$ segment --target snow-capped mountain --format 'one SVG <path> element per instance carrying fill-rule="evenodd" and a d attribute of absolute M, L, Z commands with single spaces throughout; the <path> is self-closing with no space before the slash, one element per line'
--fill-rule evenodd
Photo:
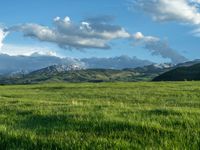
<path fill-rule="evenodd" d="M 147 60 L 141 60 L 135 57 L 124 56 L 105 58 L 87 58 L 77 59 L 69 57 L 63 58 L 62 58 L 55 56 L 48 55 L 44 55 L 37 53 L 33 53 L 32 55 L 28 56 L 12 56 L 5 54 L 0 54 L 0 75 L 9 75 L 22 73 L 27 73 L 44 68 L 55 65 L 60 69 L 65 69 L 66 65 L 69 70 L 73 70 L 74 68 L 78 69 L 83 68 L 92 68 L 111 69 L 117 69 L 132 68 L 141 67 L 152 64 L 154 63 Z"/>
<path fill-rule="evenodd" d="M 39 70 L 37 70 L 37 72 L 42 71 L 48 72 L 50 73 L 54 72 L 53 73 L 57 72 L 55 73 L 59 73 L 68 71 L 81 70 L 86 69 L 84 67 L 79 64 L 69 64 L 71 65 L 64 64 L 60 64 L 58 65 L 54 65 L 44 68 L 43 68 Z"/>

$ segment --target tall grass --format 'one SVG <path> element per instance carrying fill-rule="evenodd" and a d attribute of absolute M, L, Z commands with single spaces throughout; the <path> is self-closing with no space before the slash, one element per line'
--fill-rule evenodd
<path fill-rule="evenodd" d="M 27 85 L 9 86 L 0 86 L 0 145 L 1 149 L 93 149 L 185 149 L 192 149 L 196 150 L 200 149 L 200 82 L 192 82 L 144 83 L 96 83 L 64 84 L 60 83 L 54 84 Z"/>

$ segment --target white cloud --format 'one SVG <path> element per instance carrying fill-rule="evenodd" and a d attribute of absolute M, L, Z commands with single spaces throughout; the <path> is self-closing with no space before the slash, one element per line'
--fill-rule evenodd
<path fill-rule="evenodd" d="M 59 18 L 61 17 L 58 17 L 54 18 L 54 23 L 55 27 L 53 28 L 49 28 L 49 27 L 31 23 L 21 25 L 12 27 L 7 30 L 11 32 L 17 31 L 15 32 L 21 32 L 26 36 L 35 38 L 41 41 L 49 42 L 58 44 L 60 47 L 65 48 L 77 48 L 75 49 L 93 48 L 106 49 L 110 47 L 109 42 L 115 39 L 122 38 L 129 38 L 130 34 L 123 28 L 119 26 L 114 25 L 103 22 L 94 22 L 84 21 L 79 24 L 74 24 L 69 17 L 65 17 L 64 19 Z"/>
<path fill-rule="evenodd" d="M 138 8 L 151 16 L 153 20 L 161 22 L 172 21 L 177 22 L 182 24 L 194 26 L 196 29 L 191 32 L 194 36 L 200 37 L 200 0 L 147 0 L 132 0 L 132 4 L 133 8 Z"/>
<path fill-rule="evenodd" d="M 143 39 L 144 37 L 144 35 L 140 32 L 138 32 L 133 35 L 134 39 L 139 40 Z"/>
<path fill-rule="evenodd" d="M 154 20 L 159 21 L 178 21 L 182 23 L 190 24 L 195 25 L 199 25 L 200 23 L 200 14 L 197 5 L 199 2 L 199 0 L 156 0 L 134 0 L 133 2 L 134 6 L 136 6 L 152 16 Z"/>

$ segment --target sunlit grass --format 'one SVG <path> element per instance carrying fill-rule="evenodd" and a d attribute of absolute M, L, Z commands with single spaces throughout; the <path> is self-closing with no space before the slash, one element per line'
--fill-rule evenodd
<path fill-rule="evenodd" d="M 186 82 L 152 83 L 148 82 L 144 83 L 101 83 L 97 84 L 91 83 L 84 83 L 76 84 L 66 83 L 31 85 L 9 86 L 0 86 L 0 147 L 4 149 L 146 149 L 200 149 L 200 82 Z"/>

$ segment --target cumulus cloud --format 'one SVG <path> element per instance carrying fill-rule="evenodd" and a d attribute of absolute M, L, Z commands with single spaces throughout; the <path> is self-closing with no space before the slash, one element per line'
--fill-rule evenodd
<path fill-rule="evenodd" d="M 157 37 L 150 36 L 146 36 L 142 34 L 144 33 L 138 32 L 134 34 L 133 37 L 135 41 L 133 44 L 134 46 L 139 45 L 143 45 L 145 49 L 149 50 L 150 51 L 152 55 L 159 55 L 163 57 L 164 58 L 168 58 L 173 62 L 171 63 L 175 63 L 175 64 L 187 61 L 187 58 L 186 58 L 180 54 L 175 50 L 170 47 L 167 42 L 163 41 Z"/>
<path fill-rule="evenodd" d="M 63 18 L 57 17 L 53 19 L 53 27 L 50 27 L 42 25 L 31 23 L 24 24 L 15 26 L 2 30 L 2 33 L 8 32 L 12 33 L 13 32 L 23 32 L 24 36 L 34 38 L 40 41 L 54 43 L 60 47 L 66 49 L 71 49 L 71 48 L 80 50 L 85 49 L 95 48 L 102 49 L 110 49 L 109 42 L 116 39 L 129 39 L 134 40 L 134 46 L 139 45 L 143 45 L 147 49 L 152 52 L 153 55 L 160 55 L 165 58 L 170 58 L 173 63 L 177 63 L 182 62 L 187 59 L 179 54 L 179 53 L 172 49 L 165 43 L 157 37 L 151 36 L 147 36 L 140 32 L 138 32 L 132 35 L 123 28 L 117 25 L 114 25 L 111 23 L 113 19 L 112 17 L 101 16 L 101 17 L 92 18 L 88 18 L 83 20 L 79 24 L 75 23 L 68 17 Z M 151 1 L 146 3 L 152 3 L 157 0 Z M 137 0 L 141 2 L 143 0 Z"/>
<path fill-rule="evenodd" d="M 4 32 L 4 30 L 0 28 L 0 51 L 3 45 L 3 41 L 7 34 L 7 32 Z"/>
<path fill-rule="evenodd" d="M 138 32 L 134 34 L 133 37 L 137 42 L 152 42 L 159 41 L 159 38 L 152 36 L 146 36 L 142 34 L 144 33 Z"/>
<path fill-rule="evenodd" d="M 22 32 L 25 36 L 35 38 L 41 41 L 55 43 L 58 45 L 62 48 L 73 48 L 77 49 L 92 48 L 106 49 L 110 48 L 109 43 L 111 41 L 115 39 L 122 38 L 129 38 L 130 34 L 123 28 L 119 26 L 107 23 L 108 22 L 93 19 L 88 20 L 80 22 L 79 24 L 74 24 L 69 17 L 65 17 L 64 19 L 59 18 L 61 17 L 57 17 L 53 19 L 54 23 L 54 27 L 52 28 L 45 26 L 37 24 L 31 23 L 15 26 L 7 29 L 8 31 L 13 32 Z"/>

